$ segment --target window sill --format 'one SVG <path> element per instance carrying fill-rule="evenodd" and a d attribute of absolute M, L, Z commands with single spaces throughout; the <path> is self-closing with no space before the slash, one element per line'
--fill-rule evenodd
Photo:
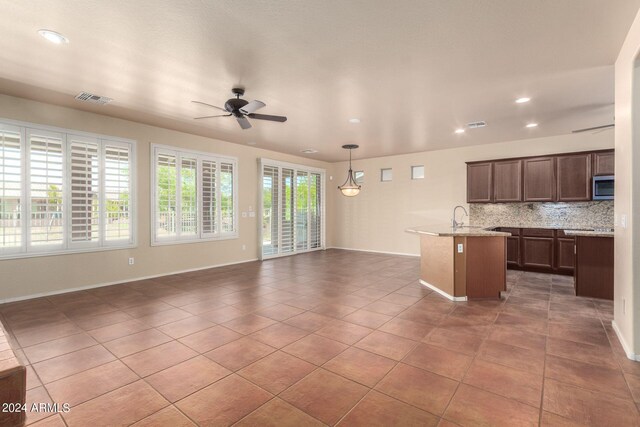
<path fill-rule="evenodd" d="M 162 240 L 150 242 L 152 247 L 157 246 L 163 246 L 184 244 L 203 243 L 211 242 L 228 240 L 239 239 L 239 233 L 235 233 L 217 237 L 205 238 L 184 239 L 178 240 Z"/>
<path fill-rule="evenodd" d="M 137 244 L 129 244 L 127 245 L 96 247 L 76 249 L 52 250 L 45 250 L 27 253 L 23 252 L 0 254 L 0 261 L 5 260 L 13 260 L 27 258 L 44 257 L 64 255 L 68 255 L 88 253 L 110 251 L 132 249 L 137 248 Z"/>

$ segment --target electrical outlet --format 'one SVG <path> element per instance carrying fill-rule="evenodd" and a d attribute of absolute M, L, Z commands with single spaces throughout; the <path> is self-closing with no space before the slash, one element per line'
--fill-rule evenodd
<path fill-rule="evenodd" d="M 463 253 L 463 244 L 458 244 L 457 247 L 457 252 L 459 253 Z"/>
<path fill-rule="evenodd" d="M 134 261 L 135 261 L 133 257 L 130 257 L 128 260 L 128 264 L 130 265 L 134 265 Z"/>
<path fill-rule="evenodd" d="M 245 218 L 247 217 L 247 212 L 242 212 L 242 217 Z"/>

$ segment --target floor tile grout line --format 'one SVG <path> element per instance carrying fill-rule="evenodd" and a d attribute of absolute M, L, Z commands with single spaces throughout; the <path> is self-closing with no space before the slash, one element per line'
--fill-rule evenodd
<path fill-rule="evenodd" d="M 390 321 L 395 318 L 397 318 L 397 315 L 393 316 L 390 317 L 392 318 L 388 320 Z M 375 300 L 373 301 L 378 301 L 385 297 L 381 297 Z M 383 327 L 381 326 L 379 326 L 379 327 L 374 330 L 379 330 L 380 327 Z M 318 331 L 316 330 L 311 333 L 314 334 Z M 172 337 L 170 337 L 174 340 L 179 340 Z M 359 291 L 354 291 L 351 293 L 357 292 Z M 607 335 L 609 338 L 610 339 L 608 332 Z M 256 310 L 251 311 L 251 312 L 255 312 Z M 390 292 L 392 293 L 396 292 L 394 291 Z M 484 340 L 486 340 L 486 334 Z M 398 291 L 399 289 L 399 288 L 395 290 Z M 308 311 L 312 311 L 310 310 L 305 310 Z M 353 345 L 349 346 L 352 347 L 353 347 Z M 307 336 L 309 335 L 311 334 L 307 334 Z M 247 336 L 249 335 L 245 335 L 243 336 Z M 192 314 L 193 316 L 193 313 L 189 313 Z M 361 309 L 365 307 L 360 308 Z M 365 288 L 360 288 L 363 289 Z M 273 319 L 276 320 L 278 319 Z M 410 305 L 409 307 L 411 307 Z M 429 335 L 428 333 L 427 335 Z M 405 309 L 406 311 L 406 308 Z"/>

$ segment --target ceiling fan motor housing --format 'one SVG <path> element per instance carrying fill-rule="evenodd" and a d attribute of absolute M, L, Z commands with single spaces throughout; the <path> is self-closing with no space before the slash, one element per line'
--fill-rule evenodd
<path fill-rule="evenodd" d="M 249 102 L 243 99 L 236 98 L 232 98 L 228 100 L 227 100 L 225 104 L 225 109 L 237 117 L 242 117 L 243 115 L 239 110 L 243 107 L 249 103 Z"/>

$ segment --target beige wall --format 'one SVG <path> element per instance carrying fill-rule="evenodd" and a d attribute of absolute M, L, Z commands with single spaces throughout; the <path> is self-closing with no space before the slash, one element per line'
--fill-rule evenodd
<path fill-rule="evenodd" d="M 640 154 L 637 148 L 640 125 L 640 70 L 637 60 L 640 47 L 640 14 L 635 20 L 627 36 L 615 65 L 615 108 L 616 126 L 615 137 L 616 159 L 616 195 L 615 210 L 618 221 L 615 233 L 615 275 L 614 298 L 614 327 L 629 357 L 639 358 L 640 354 L 640 289 L 638 285 L 638 268 L 640 245 L 640 228 L 634 227 L 640 218 Z M 622 214 L 627 217 L 627 228 L 621 226 Z"/>
<path fill-rule="evenodd" d="M 449 223 L 454 205 L 466 205 L 466 167 L 465 162 L 479 160 L 612 148 L 614 143 L 613 130 L 607 130 L 599 133 L 585 133 L 493 144 L 354 161 L 353 170 L 365 170 L 365 178 L 361 194 L 354 198 L 347 198 L 336 192 L 329 192 L 334 199 L 330 213 L 330 220 L 332 224 L 330 241 L 337 247 L 419 255 L 419 245 L 417 237 L 403 232 L 406 228 L 414 226 Z M 348 166 L 344 163 L 332 164 L 331 171 L 334 180 L 328 182 L 329 187 L 341 184 L 345 179 Z M 425 165 L 425 180 L 410 180 L 410 169 L 411 165 Z M 393 182 L 380 182 L 380 168 L 393 168 Z M 357 150 L 353 153 L 357 158 Z"/>
<path fill-rule="evenodd" d="M 150 247 L 150 144 L 155 143 L 238 157 L 239 181 L 239 211 L 246 211 L 251 207 L 257 211 L 258 195 L 257 158 L 262 157 L 328 169 L 329 164 L 274 152 L 202 137 L 80 111 L 8 96 L 0 95 L 0 117 L 137 140 L 137 190 L 138 247 L 133 249 L 40 257 L 0 261 L 0 302 L 4 300 L 86 286 L 120 281 L 254 259 L 258 257 L 258 243 L 257 218 L 243 218 L 239 215 L 239 238 L 231 240 Z M 136 258 L 133 266 L 128 265 L 128 257 Z"/>

